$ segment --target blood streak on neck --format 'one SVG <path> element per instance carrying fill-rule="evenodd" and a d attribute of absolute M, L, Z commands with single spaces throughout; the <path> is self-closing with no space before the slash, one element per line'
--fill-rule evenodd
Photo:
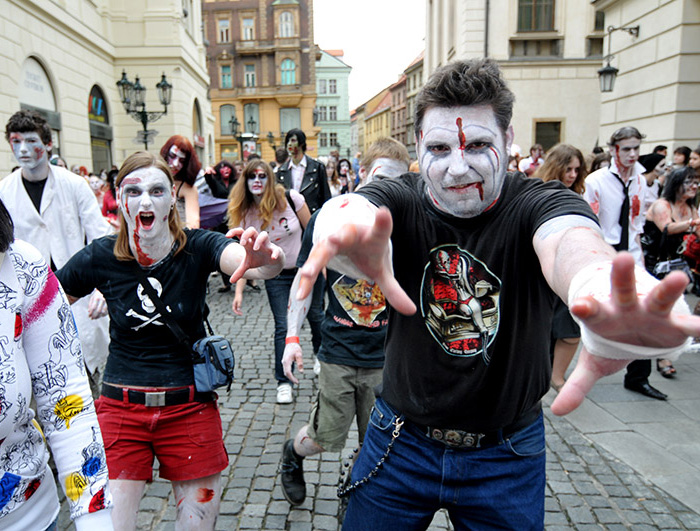
<path fill-rule="evenodd" d="M 138 263 L 145 266 L 149 266 L 153 264 L 153 259 L 148 256 L 143 250 L 140 245 L 140 239 L 139 230 L 141 226 L 140 224 L 140 220 L 137 216 L 136 223 L 136 229 L 134 232 L 134 244 L 136 249 L 137 255 L 137 259 Z"/>
<path fill-rule="evenodd" d="M 456 119 L 456 123 L 458 130 L 459 149 L 462 151 L 462 155 L 464 158 L 464 152 L 466 148 L 466 138 L 464 133 L 462 129 L 462 119 L 463 118 L 459 117 Z"/>

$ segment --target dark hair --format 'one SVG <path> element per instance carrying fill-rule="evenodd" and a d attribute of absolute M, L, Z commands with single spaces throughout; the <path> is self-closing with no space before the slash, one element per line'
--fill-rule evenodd
<path fill-rule="evenodd" d="M 289 155 L 285 148 L 277 148 L 275 151 L 275 161 L 280 165 L 284 163 L 289 157 Z"/>
<path fill-rule="evenodd" d="M 691 150 L 689 147 L 685 146 L 680 146 L 674 150 L 674 155 L 677 154 L 681 154 L 684 156 L 684 160 L 683 165 L 686 166 L 688 165 Z"/>
<path fill-rule="evenodd" d="M 658 145 L 654 147 L 653 152 L 654 153 L 658 153 L 662 151 L 666 151 L 668 149 L 667 146 L 663 145 Z"/>
<path fill-rule="evenodd" d="M 645 169 L 644 174 L 649 173 L 655 169 L 662 160 L 666 160 L 664 156 L 658 153 L 653 153 L 649 154 L 646 154 L 639 157 L 638 161 Z"/>
<path fill-rule="evenodd" d="M 0 252 L 6 252 L 10 245 L 14 240 L 14 225 L 12 219 L 3 202 L 0 199 Z"/>
<path fill-rule="evenodd" d="M 183 181 L 190 185 L 193 185 L 201 168 L 201 164 L 198 158 L 195 150 L 189 140 L 183 136 L 179 135 L 174 135 L 169 138 L 160 150 L 160 156 L 167 162 L 170 150 L 174 144 L 186 155 L 186 159 L 177 175 L 173 175 L 173 179 L 177 181 Z"/>
<path fill-rule="evenodd" d="M 295 128 L 287 132 L 285 138 L 285 148 L 288 143 L 291 136 L 296 136 L 298 141 L 299 145 L 304 153 L 305 153 L 307 149 L 306 136 L 302 130 Z"/>
<path fill-rule="evenodd" d="M 250 153 L 248 156 L 248 162 L 258 159 L 262 159 L 262 158 L 259 154 L 254 152 L 255 153 Z"/>
<path fill-rule="evenodd" d="M 592 153 L 596 155 L 604 153 L 606 151 L 601 147 L 596 145 L 593 149 L 592 152 Z"/>
<path fill-rule="evenodd" d="M 5 132 L 5 139 L 9 142 L 10 134 L 16 132 L 21 133 L 32 132 L 36 132 L 39 136 L 44 144 L 47 145 L 52 142 L 51 130 L 46 120 L 38 112 L 22 109 L 11 116 L 6 125 Z"/>
<path fill-rule="evenodd" d="M 115 183 L 119 170 L 115 169 L 111 169 L 107 174 L 106 181 L 108 185 L 114 199 L 116 200 L 116 188 Z"/>
<path fill-rule="evenodd" d="M 416 98 L 415 119 L 415 135 L 419 137 L 425 112 L 432 107 L 444 107 L 469 106 L 482 104 L 492 106 L 497 122 L 504 133 L 510 124 L 515 97 L 508 87 L 502 76 L 498 64 L 492 60 L 487 58 L 454 62 L 439 68 L 432 74 Z"/>
<path fill-rule="evenodd" d="M 591 173 L 601 168 L 603 163 L 607 161 L 608 165 L 611 161 L 611 156 L 609 152 L 604 152 L 599 154 L 594 157 L 591 163 L 590 169 L 590 173 Z"/>
<path fill-rule="evenodd" d="M 608 143 L 609 147 L 613 147 L 620 141 L 632 138 L 636 138 L 642 140 L 645 136 L 640 133 L 638 129 L 632 126 L 626 126 L 616 130 L 612 135 Z"/>
<path fill-rule="evenodd" d="M 682 187 L 686 179 L 691 178 L 695 178 L 695 170 L 687 166 L 686 166 L 672 170 L 666 179 L 662 193 L 662 197 L 672 204 L 677 200 L 678 192 Z M 694 198 L 689 198 L 686 202 L 689 206 L 694 206 Z"/>

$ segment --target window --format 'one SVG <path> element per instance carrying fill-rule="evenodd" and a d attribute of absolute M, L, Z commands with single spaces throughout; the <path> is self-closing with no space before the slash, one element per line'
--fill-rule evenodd
<path fill-rule="evenodd" d="M 221 65 L 221 89 L 228 89 L 232 88 L 232 84 L 231 65 Z"/>
<path fill-rule="evenodd" d="M 337 92 L 337 82 L 335 79 L 331 79 L 330 81 L 329 79 L 329 93 L 332 94 L 336 94 Z"/>
<path fill-rule="evenodd" d="M 554 0 L 519 0 L 518 13 L 518 31 L 524 32 L 529 31 L 550 31 L 554 30 Z"/>
<path fill-rule="evenodd" d="M 319 106 L 318 109 L 318 121 L 327 121 L 327 107 L 325 106 Z"/>
<path fill-rule="evenodd" d="M 561 57 L 562 51 L 562 39 L 539 39 L 535 40 L 510 40 L 511 57 L 525 58 L 528 57 Z"/>
<path fill-rule="evenodd" d="M 259 109 L 259 105 L 255 103 L 244 104 L 244 125 L 243 129 L 247 132 L 252 133 L 258 133 L 260 129 Z"/>
<path fill-rule="evenodd" d="M 319 136 L 319 147 L 324 147 L 324 148 L 328 146 L 327 139 L 327 133 L 320 133 Z"/>
<path fill-rule="evenodd" d="M 228 19 L 220 19 L 217 21 L 218 27 L 218 43 L 230 43 L 230 25 Z"/>
<path fill-rule="evenodd" d="M 337 133 L 333 132 L 332 132 L 330 133 L 329 134 L 329 145 L 332 147 L 338 146 Z"/>
<path fill-rule="evenodd" d="M 243 40 L 255 40 L 254 29 L 254 18 L 243 18 L 242 22 L 243 26 Z"/>
<path fill-rule="evenodd" d="M 222 105 L 219 110 L 220 120 L 220 129 L 221 135 L 233 135 L 231 124 L 231 120 L 236 116 L 235 109 L 234 105 Z"/>
<path fill-rule="evenodd" d="M 336 121 L 337 119 L 337 107 L 335 106 L 330 106 L 329 109 L 329 120 L 332 121 Z"/>
<path fill-rule="evenodd" d="M 245 67 L 245 87 L 256 87 L 256 80 L 255 65 L 247 64 Z"/>
<path fill-rule="evenodd" d="M 561 121 L 543 121 L 541 122 L 536 122 L 535 127 L 535 143 L 538 143 L 542 145 L 545 151 L 549 150 L 553 146 L 561 141 Z"/>
<path fill-rule="evenodd" d="M 281 85 L 292 85 L 296 83 L 296 65 L 293 60 L 289 59 L 284 59 L 281 64 Z"/>
<path fill-rule="evenodd" d="M 604 31 L 605 29 L 605 15 L 604 11 L 596 11 L 595 15 L 594 30 L 595 31 Z"/>
<path fill-rule="evenodd" d="M 287 11 L 283 11 L 279 16 L 279 29 L 278 33 L 280 38 L 286 38 L 294 36 L 294 22 L 292 13 Z"/>
<path fill-rule="evenodd" d="M 326 94 L 327 92 L 327 83 L 325 79 L 319 79 L 318 82 L 318 93 L 321 94 Z"/>
<path fill-rule="evenodd" d="M 300 109 L 296 108 L 280 108 L 280 131 L 288 131 L 295 128 L 301 128 L 300 113 Z"/>

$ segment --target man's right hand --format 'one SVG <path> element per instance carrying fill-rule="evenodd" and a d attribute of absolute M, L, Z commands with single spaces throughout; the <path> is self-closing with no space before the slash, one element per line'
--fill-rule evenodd
<path fill-rule="evenodd" d="M 387 301 L 394 309 L 403 314 L 410 315 L 416 312 L 416 306 L 395 279 L 391 262 L 390 241 L 393 224 L 391 213 L 384 206 L 376 211 L 373 225 L 345 224 L 334 233 L 315 244 L 306 262 L 300 271 L 301 275 L 300 285 L 297 297 L 301 300 L 310 294 L 317 276 L 335 255 L 344 255 L 365 275 L 379 286 Z"/>
<path fill-rule="evenodd" d="M 302 349 L 299 344 L 291 342 L 293 343 L 286 344 L 282 360 L 282 364 L 285 376 L 294 384 L 298 384 L 299 383 L 298 379 L 294 376 L 292 367 L 295 362 L 300 373 L 304 373 Z"/>

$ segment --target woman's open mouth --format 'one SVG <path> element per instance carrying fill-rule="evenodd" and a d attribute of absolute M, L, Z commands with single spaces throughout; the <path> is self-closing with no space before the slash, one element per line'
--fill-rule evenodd
<path fill-rule="evenodd" d="M 151 229 L 155 221 L 155 217 L 153 213 L 147 212 L 149 213 L 140 213 L 138 216 L 139 223 L 145 230 Z"/>

